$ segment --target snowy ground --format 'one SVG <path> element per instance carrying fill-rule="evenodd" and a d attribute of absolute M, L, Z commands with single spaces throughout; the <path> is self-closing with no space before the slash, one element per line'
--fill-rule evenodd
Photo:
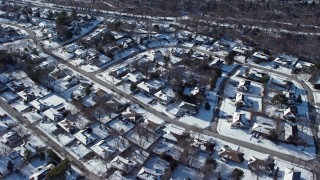
<path fill-rule="evenodd" d="M 177 180 L 184 180 L 188 178 L 194 180 L 202 179 L 203 177 L 203 176 L 199 171 L 194 169 L 181 164 L 179 164 L 177 168 L 174 171 L 171 177 L 172 179 Z"/>

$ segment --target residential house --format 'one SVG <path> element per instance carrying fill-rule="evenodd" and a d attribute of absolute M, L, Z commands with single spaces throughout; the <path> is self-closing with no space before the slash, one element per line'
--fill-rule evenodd
<path fill-rule="evenodd" d="M 147 180 L 161 180 L 163 176 L 163 173 L 161 173 L 156 170 L 151 169 L 144 167 L 143 166 L 139 172 L 138 171 L 137 177 L 138 179 Z"/>
<path fill-rule="evenodd" d="M 252 49 L 253 48 L 243 45 L 238 45 L 236 46 L 231 50 L 239 54 L 243 55 L 247 55 L 249 51 L 250 52 Z"/>
<path fill-rule="evenodd" d="M 283 117 L 288 120 L 295 120 L 298 114 L 297 107 L 293 105 L 289 106 L 284 112 L 284 113 Z"/>
<path fill-rule="evenodd" d="M 238 88 L 239 91 L 245 92 L 249 91 L 251 83 L 251 81 L 246 80 L 242 79 L 239 83 Z"/>
<path fill-rule="evenodd" d="M 103 158 L 107 158 L 109 157 L 117 151 L 117 150 L 112 147 L 111 147 L 103 140 L 100 141 L 92 146 L 91 149 L 94 152 L 98 155 Z"/>
<path fill-rule="evenodd" d="M 254 62 L 257 63 L 264 62 L 268 62 L 270 60 L 270 56 L 262 52 L 258 51 L 254 53 L 252 57 Z"/>
<path fill-rule="evenodd" d="M 16 148 L 20 154 L 20 156 L 24 157 L 27 150 L 28 151 L 30 152 L 30 156 L 31 158 L 35 156 L 36 154 L 37 156 L 37 146 L 34 145 L 29 142 L 27 142 L 20 145 L 20 146 Z"/>
<path fill-rule="evenodd" d="M 99 138 L 98 137 L 98 136 L 93 133 L 91 128 L 90 127 L 83 130 L 80 130 L 78 133 L 74 134 L 74 137 L 78 140 L 84 145 L 86 146 L 92 143 Z"/>
<path fill-rule="evenodd" d="M 171 124 L 169 124 L 162 130 L 166 133 L 163 135 L 163 139 L 164 137 L 165 139 L 174 143 L 177 143 L 179 140 L 180 139 L 184 137 L 185 133 L 186 132 L 184 128 Z"/>
<path fill-rule="evenodd" d="M 66 119 L 65 119 L 61 121 L 56 125 L 59 127 L 63 129 L 68 133 L 72 134 L 76 132 L 78 129 L 78 128 L 75 123 L 76 122 L 71 122 L 70 120 Z"/>
<path fill-rule="evenodd" d="M 1 121 L 0 122 L 0 135 L 2 135 L 8 131 L 6 130 L 10 130 L 9 129 L 8 125 Z M 4 118 L 5 116 L 0 115 L 0 120 Z"/>
<path fill-rule="evenodd" d="M 1 142 L 7 145 L 12 147 L 20 143 L 21 143 L 22 137 L 17 134 L 17 133 L 13 131 L 10 131 L 6 133 L 2 136 Z"/>
<path fill-rule="evenodd" d="M 195 96 L 195 95 L 199 94 L 200 90 L 200 88 L 198 87 L 188 87 L 184 88 L 183 94 L 187 96 L 191 96 L 191 95 Z"/>
<path fill-rule="evenodd" d="M 220 68 L 223 64 L 224 61 L 218 57 L 213 57 L 213 60 L 209 63 L 209 67 Z"/>
<path fill-rule="evenodd" d="M 160 131 L 162 127 L 162 125 L 158 124 L 155 123 L 147 119 L 145 119 L 142 125 L 142 126 L 152 132 L 155 132 L 156 133 Z"/>
<path fill-rule="evenodd" d="M 287 168 L 285 169 L 284 180 L 300 180 L 301 176 L 301 172 L 293 169 L 293 168 L 291 169 Z"/>
<path fill-rule="evenodd" d="M 50 164 L 46 166 L 44 167 L 45 166 L 41 166 L 37 168 L 37 172 L 36 172 L 29 177 L 30 180 L 42 180 L 46 179 L 46 175 L 48 171 L 49 171 L 55 167 L 53 164 Z"/>
<path fill-rule="evenodd" d="M 57 110 L 53 108 L 50 108 L 43 112 L 43 113 L 46 117 L 53 121 L 58 121 L 62 119 L 63 118 L 63 114 L 61 113 Z"/>
<path fill-rule="evenodd" d="M 251 171 L 258 172 L 262 172 L 267 174 L 272 175 L 275 167 L 274 159 L 273 159 L 270 157 L 269 157 L 266 159 L 265 160 L 259 159 L 253 156 L 252 155 L 249 159 L 248 163 L 248 167 Z"/>
<path fill-rule="evenodd" d="M 310 81 L 313 85 L 314 89 L 320 89 L 320 73 L 315 73 L 317 74 L 312 75 L 309 80 L 309 83 Z"/>
<path fill-rule="evenodd" d="M 78 49 L 73 53 L 77 56 L 76 57 L 84 59 L 86 58 L 88 53 L 87 50 L 82 49 Z"/>
<path fill-rule="evenodd" d="M 298 58 L 290 56 L 283 54 L 279 54 L 281 55 L 278 55 L 274 61 L 275 64 L 281 66 L 285 67 L 290 68 L 294 67 L 297 63 L 298 62 Z"/>
<path fill-rule="evenodd" d="M 14 150 L 8 154 L 6 153 L 2 153 L 0 156 L 1 160 L 0 173 L 0 178 L 2 179 L 9 175 L 10 175 L 11 172 L 8 170 L 7 165 L 9 161 L 11 161 L 13 165 L 13 167 L 12 172 L 13 172 L 18 169 L 22 168 L 23 164 L 23 159 L 19 154 L 18 152 Z"/>
<path fill-rule="evenodd" d="M 197 115 L 198 113 L 198 107 L 197 105 L 185 102 L 183 102 L 179 105 L 178 109 L 179 107 L 179 110 L 177 114 L 179 116 L 185 113 L 193 115 Z"/>
<path fill-rule="evenodd" d="M 122 66 L 118 68 L 114 71 L 111 73 L 115 76 L 114 77 L 118 78 L 122 77 L 127 74 L 129 70 L 128 69 L 126 66 Z"/>
<path fill-rule="evenodd" d="M 137 87 L 140 90 L 144 92 L 149 94 L 153 94 L 158 91 L 164 86 L 165 86 L 165 83 L 161 81 L 157 80 L 152 80 L 147 82 L 145 81 L 144 81 L 138 84 Z"/>
<path fill-rule="evenodd" d="M 132 161 L 124 158 L 120 156 L 116 156 L 110 163 L 113 167 L 117 169 L 126 173 L 128 173 L 134 168 L 136 164 Z"/>
<path fill-rule="evenodd" d="M 285 126 L 285 141 L 290 142 L 296 142 L 299 138 L 299 132 L 298 127 L 297 125 L 293 125 L 286 123 Z"/>
<path fill-rule="evenodd" d="M 173 90 L 172 88 L 168 87 L 165 88 L 155 93 L 154 96 L 159 100 L 161 104 L 167 105 L 173 102 L 176 94 Z"/>
<path fill-rule="evenodd" d="M 294 70 L 298 71 L 297 70 L 299 71 L 306 70 L 311 70 L 314 65 L 313 63 L 308 62 L 299 60 L 295 66 L 294 69 Z"/>
<path fill-rule="evenodd" d="M 287 89 L 291 89 L 290 88 L 292 84 L 292 82 L 284 80 L 277 78 L 273 78 L 271 84 L 281 88 Z"/>
<path fill-rule="evenodd" d="M 142 73 L 138 72 L 134 72 L 136 73 L 129 73 L 126 75 L 122 77 L 122 80 L 128 81 L 133 83 L 137 84 L 141 82 L 145 79 L 145 77 Z"/>
<path fill-rule="evenodd" d="M 245 98 L 245 97 L 242 93 L 238 93 L 236 94 L 236 98 L 235 102 L 237 107 L 246 106 L 247 104 Z"/>
<path fill-rule="evenodd" d="M 255 137 L 259 136 L 263 136 L 263 137 L 267 138 L 275 131 L 275 127 L 273 126 L 271 126 L 259 123 L 254 123 L 254 124 L 251 131 L 252 131 L 253 136 Z"/>
<path fill-rule="evenodd" d="M 218 153 L 218 156 L 223 159 L 227 161 L 228 160 L 238 163 L 242 163 L 244 160 L 244 153 L 237 151 L 233 150 L 229 147 L 227 146 L 223 146 L 225 147 L 222 147 Z"/>
<path fill-rule="evenodd" d="M 231 124 L 231 128 L 243 128 L 249 125 L 248 124 L 248 123 L 246 119 L 246 114 L 241 113 L 237 112 L 234 112 L 233 117 L 232 123 Z"/>

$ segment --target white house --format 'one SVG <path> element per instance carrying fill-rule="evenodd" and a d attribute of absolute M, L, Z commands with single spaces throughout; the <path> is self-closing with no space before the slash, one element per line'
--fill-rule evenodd
<path fill-rule="evenodd" d="M 158 172 L 157 170 L 153 170 L 145 167 L 142 167 L 140 171 L 138 172 L 137 176 L 139 179 L 148 180 L 161 180 L 163 175 L 163 174 Z"/>
<path fill-rule="evenodd" d="M 92 146 L 91 149 L 92 150 L 101 157 L 104 158 L 106 158 L 113 154 L 117 151 L 115 148 L 111 147 L 103 140 L 100 141 Z"/>
<path fill-rule="evenodd" d="M 87 128 L 89 129 L 81 130 L 73 136 L 83 144 L 86 146 L 90 144 L 99 138 L 98 137 L 98 136 L 92 133 L 91 130 L 92 132 L 91 128 Z"/>
<path fill-rule="evenodd" d="M 120 156 L 116 156 L 110 163 L 113 167 L 126 173 L 128 173 L 134 168 L 136 164 L 134 162 L 124 158 Z"/>

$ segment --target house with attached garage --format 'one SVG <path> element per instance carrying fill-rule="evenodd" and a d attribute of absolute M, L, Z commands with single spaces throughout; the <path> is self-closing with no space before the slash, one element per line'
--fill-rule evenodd
<path fill-rule="evenodd" d="M 93 133 L 91 128 L 90 127 L 83 130 L 80 130 L 78 133 L 74 134 L 74 137 L 78 140 L 84 145 L 86 146 L 91 144 L 92 143 L 99 138 L 98 137 L 98 136 Z"/>
<path fill-rule="evenodd" d="M 240 91 L 245 92 L 249 91 L 251 83 L 251 81 L 246 80 L 242 79 L 239 83 L 238 88 L 236 88 Z"/>
<path fill-rule="evenodd" d="M 110 146 L 103 140 L 100 141 L 92 146 L 91 149 L 94 152 L 98 155 L 103 158 L 107 158 L 109 157 L 117 151 L 118 150 Z"/>
<path fill-rule="evenodd" d="M 135 166 L 137 164 L 132 161 L 124 158 L 120 156 L 116 156 L 110 163 L 113 167 L 117 169 L 126 173 L 129 173 Z"/>
<path fill-rule="evenodd" d="M 248 165 L 249 170 L 257 173 L 262 172 L 267 174 L 272 175 L 275 167 L 275 164 L 274 159 L 270 158 L 272 157 L 267 157 L 269 158 L 262 160 L 263 159 L 259 159 L 253 156 L 252 156 L 249 158 Z"/>
<path fill-rule="evenodd" d="M 281 66 L 289 68 L 293 68 L 297 63 L 298 62 L 298 58 L 290 56 L 283 54 L 279 54 L 274 61 L 275 64 Z"/>
<path fill-rule="evenodd" d="M 237 112 L 234 112 L 232 121 L 231 126 L 231 128 L 243 128 L 248 126 L 248 123 L 246 118 L 246 114 Z"/>
<path fill-rule="evenodd" d="M 180 116 L 185 113 L 193 115 L 197 115 L 198 113 L 198 109 L 199 109 L 197 105 L 185 102 L 182 102 L 179 106 L 178 108 L 179 110 L 177 114 L 179 116 Z"/>
<path fill-rule="evenodd" d="M 289 120 L 294 120 L 296 119 L 298 114 L 298 110 L 296 106 L 294 105 L 289 106 L 287 109 L 285 109 L 283 116 L 284 119 Z"/>
<path fill-rule="evenodd" d="M 139 172 L 138 171 L 137 177 L 138 179 L 147 180 L 161 180 L 164 174 L 159 172 L 159 171 L 151 169 L 144 167 L 143 166 Z"/>
<path fill-rule="evenodd" d="M 270 61 L 270 56 L 262 52 L 259 51 L 255 52 L 252 56 L 253 60 L 255 63 L 266 62 Z"/>
<path fill-rule="evenodd" d="M 231 161 L 239 164 L 243 162 L 244 160 L 244 153 L 237 151 L 233 150 L 228 146 L 223 146 L 218 153 L 218 155 L 222 160 L 227 161 Z"/>
<path fill-rule="evenodd" d="M 240 93 L 237 93 L 236 96 L 235 102 L 237 107 L 247 106 L 245 105 L 247 105 L 244 94 Z"/>

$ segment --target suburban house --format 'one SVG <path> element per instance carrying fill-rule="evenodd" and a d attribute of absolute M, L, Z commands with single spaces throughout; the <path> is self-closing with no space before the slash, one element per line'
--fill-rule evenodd
<path fill-rule="evenodd" d="M 320 73 L 318 73 L 313 75 L 312 75 L 309 80 L 309 83 L 310 81 L 313 85 L 314 89 L 320 89 Z"/>
<path fill-rule="evenodd" d="M 4 153 L 0 155 L 1 160 L 0 173 L 0 178 L 2 179 L 9 175 L 10 175 L 11 172 L 8 170 L 7 165 L 9 161 L 11 161 L 13 165 L 13 169 L 12 172 L 18 169 L 21 169 L 23 165 L 23 159 L 18 152 L 14 150 L 15 151 L 13 151 L 9 153 Z"/>
<path fill-rule="evenodd" d="M 275 160 L 270 157 L 264 160 L 256 158 L 257 157 L 251 156 L 249 159 L 248 163 L 248 167 L 251 171 L 258 172 L 262 172 L 267 174 L 272 175 L 274 170 L 275 165 L 274 161 Z"/>
<path fill-rule="evenodd" d="M 9 146 L 14 146 L 18 144 L 18 143 L 22 143 L 21 140 L 22 140 L 21 136 L 19 136 L 16 132 L 12 131 L 10 131 L 8 132 L 3 135 L 2 136 L 1 142 Z"/>
<path fill-rule="evenodd" d="M 290 68 L 294 67 L 297 63 L 298 62 L 298 58 L 290 56 L 283 54 L 279 54 L 281 55 L 278 55 L 274 61 L 275 64 L 281 66 L 285 67 Z"/>
<path fill-rule="evenodd" d="M 278 87 L 286 89 L 290 89 L 290 88 L 292 84 L 293 83 L 285 80 L 283 80 L 279 78 L 273 78 L 271 84 Z"/>
<path fill-rule="evenodd" d="M 29 179 L 32 180 L 41 180 L 46 178 L 46 173 L 55 167 L 53 164 L 50 164 L 44 167 L 42 166 L 37 168 L 38 171 L 30 176 Z"/>
<path fill-rule="evenodd" d="M 72 134 L 76 132 L 78 129 L 78 128 L 75 123 L 76 122 L 73 122 L 68 119 L 65 119 L 61 121 L 56 125 L 59 127 L 63 129 L 68 133 Z"/>
<path fill-rule="evenodd" d="M 155 93 L 154 95 L 162 104 L 167 105 L 173 102 L 174 99 L 176 94 L 173 90 L 172 88 L 168 87 L 165 88 Z"/>
<path fill-rule="evenodd" d="M 177 114 L 178 116 L 183 114 L 185 113 L 193 115 L 197 115 L 198 111 L 198 107 L 197 105 L 185 102 L 183 102 L 179 105 L 178 109 L 179 107 L 179 110 Z"/>
<path fill-rule="evenodd" d="M 246 80 L 242 79 L 239 83 L 238 88 L 236 88 L 240 91 L 245 92 L 249 91 L 251 83 L 251 81 Z"/>
<path fill-rule="evenodd" d="M 156 170 L 151 169 L 144 167 L 143 166 L 139 172 L 138 171 L 137 177 L 138 179 L 147 180 L 161 180 L 163 175 L 163 174 L 159 172 Z"/>
<path fill-rule="evenodd" d="M 284 180 L 300 180 L 301 176 L 301 172 L 293 169 L 293 168 L 291 169 L 287 168 L 285 169 Z"/>
<path fill-rule="evenodd" d="M 307 70 L 311 70 L 314 65 L 313 63 L 308 62 L 299 60 L 297 64 L 295 65 L 294 70 L 298 71 Z"/>
<path fill-rule="evenodd" d="M 120 156 L 116 156 L 110 163 L 113 167 L 117 169 L 126 173 L 128 173 L 134 168 L 136 164 L 133 162 Z"/>
<path fill-rule="evenodd" d="M 157 124 L 147 119 L 145 119 L 142 125 L 144 125 L 142 126 L 152 132 L 157 133 L 160 129 L 161 131 L 162 125 L 158 124 Z"/>
<path fill-rule="evenodd" d="M 246 118 L 246 114 L 241 113 L 237 112 L 234 112 L 232 121 L 231 126 L 231 128 L 242 128 L 248 126 L 248 123 Z"/>
<path fill-rule="evenodd" d="M 63 116 L 64 115 L 57 110 L 53 108 L 50 108 L 42 113 L 48 118 L 53 121 L 57 121 L 61 120 L 61 119 Z"/>
<path fill-rule="evenodd" d="M 103 158 L 106 158 L 110 156 L 116 152 L 117 150 L 112 147 L 111 147 L 103 140 L 100 141 L 92 146 L 91 149 L 94 152 L 98 155 Z"/>
<path fill-rule="evenodd" d="M 237 93 L 236 95 L 236 99 L 235 102 L 237 106 L 237 107 L 246 106 L 245 96 L 241 93 Z"/>
<path fill-rule="evenodd" d="M 290 142 L 296 142 L 299 138 L 299 130 L 297 125 L 291 125 L 287 123 L 285 125 L 285 141 Z"/>
<path fill-rule="evenodd" d="M 297 107 L 293 105 L 289 106 L 284 112 L 284 113 L 283 117 L 288 120 L 294 120 L 297 116 L 297 112 L 298 114 L 297 109 Z"/>
<path fill-rule="evenodd" d="M 236 46 L 231 50 L 239 54 L 244 55 L 248 55 L 246 54 L 252 50 L 252 48 L 244 45 L 238 45 Z"/>
<path fill-rule="evenodd" d="M 127 81 L 138 84 L 138 83 L 142 82 L 145 78 L 145 76 L 141 73 L 137 71 L 133 73 L 129 73 L 122 77 L 122 80 Z"/>
<path fill-rule="evenodd" d="M 213 57 L 213 60 L 209 63 L 209 67 L 211 67 L 220 68 L 223 64 L 224 61 L 222 60 L 218 57 Z"/>
<path fill-rule="evenodd" d="M 98 139 L 98 136 L 94 134 L 93 133 L 91 128 L 89 126 L 89 128 L 82 130 L 81 129 L 78 133 L 74 134 L 74 137 L 78 140 L 84 145 L 86 146 L 92 143 L 93 142 Z"/>
<path fill-rule="evenodd" d="M 225 160 L 226 161 L 230 160 L 231 161 L 238 163 L 242 163 L 244 160 L 244 153 L 237 151 L 233 150 L 229 147 L 227 146 L 223 146 L 225 147 L 222 147 L 218 153 L 219 157 Z"/>
<path fill-rule="evenodd" d="M 270 60 L 270 56 L 262 52 L 258 51 L 254 53 L 252 57 L 253 57 L 253 61 L 256 63 L 264 62 L 268 62 Z"/>
<path fill-rule="evenodd" d="M 264 124 L 258 123 L 254 123 L 253 127 L 252 128 L 252 133 L 254 137 L 262 136 L 266 138 L 267 138 L 275 131 L 275 127 L 272 127 Z"/>
<path fill-rule="evenodd" d="M 137 85 L 138 89 L 142 91 L 143 92 L 150 94 L 153 94 L 161 89 L 165 84 L 164 82 L 157 80 L 153 80 L 146 82 L 144 81 L 140 83 Z"/>

